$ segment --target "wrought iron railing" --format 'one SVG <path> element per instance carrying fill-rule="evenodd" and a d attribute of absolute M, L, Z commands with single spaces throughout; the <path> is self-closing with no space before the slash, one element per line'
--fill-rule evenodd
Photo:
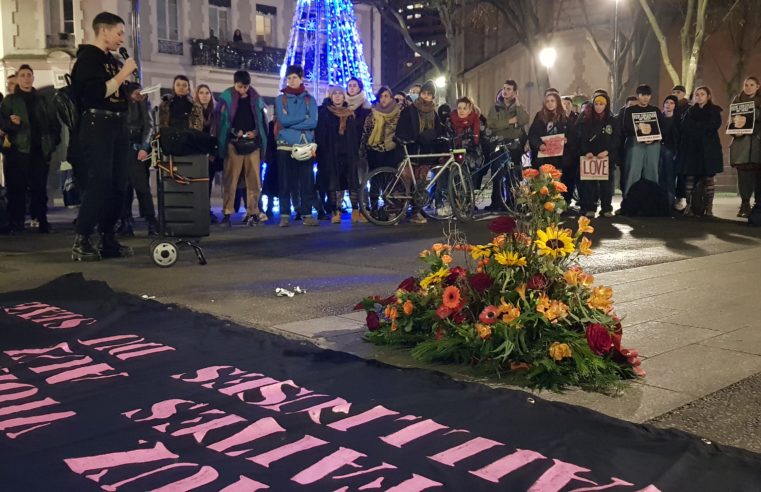
<path fill-rule="evenodd" d="M 248 43 L 222 43 L 214 40 L 202 39 L 190 40 L 192 65 L 202 65 L 237 70 L 241 69 L 264 73 L 279 73 L 281 65 L 285 57 L 285 50 L 271 47 L 258 47 Z"/>

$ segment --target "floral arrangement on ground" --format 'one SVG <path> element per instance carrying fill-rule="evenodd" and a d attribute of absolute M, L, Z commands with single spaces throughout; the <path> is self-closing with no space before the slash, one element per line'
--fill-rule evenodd
<path fill-rule="evenodd" d="M 448 243 L 438 243 L 418 255 L 426 266 L 419 275 L 405 279 L 390 297 L 368 296 L 355 307 L 366 310 L 368 331 L 365 338 L 372 343 L 409 346 L 413 357 L 424 362 L 451 362 L 471 365 L 491 371 L 499 377 L 532 387 L 556 390 L 571 386 L 608 392 L 621 386 L 623 380 L 644 376 L 637 352 L 621 347 L 622 330 L 621 321 L 614 311 L 612 288 L 595 285 L 593 276 L 579 266 L 579 257 L 592 255 L 590 235 L 595 231 L 586 217 L 579 217 L 576 232 L 560 226 L 560 215 L 567 205 L 561 194 L 567 189 L 560 179 L 562 173 L 550 164 L 527 170 L 517 198 L 525 213 L 519 221 L 506 216 L 496 218 L 488 225 L 494 239 L 487 244 L 472 245 L 449 237 Z M 462 265 L 453 266 L 455 256 L 463 260 Z"/>

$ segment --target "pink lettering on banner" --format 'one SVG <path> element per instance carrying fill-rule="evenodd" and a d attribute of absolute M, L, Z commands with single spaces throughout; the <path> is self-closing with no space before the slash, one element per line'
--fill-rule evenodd
<path fill-rule="evenodd" d="M 351 404 L 342 398 L 335 398 L 329 401 L 300 410 L 284 413 L 288 414 L 307 413 L 310 419 L 316 424 L 321 424 L 321 415 L 323 410 L 331 409 L 333 413 L 341 413 L 348 414 Z"/>
<path fill-rule="evenodd" d="M 327 426 L 339 431 L 346 431 L 352 428 L 357 427 L 378 419 L 399 414 L 399 412 L 387 409 L 380 405 L 359 414 L 345 418 L 330 424 Z"/>
<path fill-rule="evenodd" d="M 121 360 L 128 360 L 133 358 L 145 356 L 168 351 L 175 351 L 173 347 L 163 345 L 159 343 L 148 342 L 144 343 L 145 339 L 136 335 L 119 335 L 109 337 L 87 340 L 78 340 L 80 344 L 91 347 L 98 351 L 107 351 L 108 354 L 116 357 Z M 110 342 L 120 342 L 115 344 Z"/>
<path fill-rule="evenodd" d="M 12 439 L 31 431 L 49 426 L 54 422 L 69 418 L 77 414 L 72 411 L 66 411 L 34 416 L 20 417 L 0 421 L 0 431 L 5 431 L 6 429 L 23 428 L 15 432 L 6 432 L 6 436 Z"/>
<path fill-rule="evenodd" d="M 444 486 L 443 484 L 419 475 L 413 473 L 413 477 L 399 484 L 386 490 L 386 492 L 421 492 L 431 488 Z"/>
<path fill-rule="evenodd" d="M 220 389 L 219 390 L 220 393 L 230 396 L 236 396 L 242 400 L 244 396 L 240 396 L 246 391 L 253 390 L 276 383 L 279 381 L 268 377 L 264 377 L 260 374 L 252 374 L 246 376 L 246 378 L 253 377 L 258 377 L 255 380 L 243 382 L 238 382 L 242 380 L 240 379 L 230 382 L 226 384 L 237 383 L 230 386 Z"/>
<path fill-rule="evenodd" d="M 383 470 L 393 470 L 397 469 L 397 467 L 388 463 L 383 462 L 382 464 L 375 467 L 347 474 L 333 476 L 332 479 L 339 480 L 347 478 L 351 478 L 372 473 Z M 359 489 L 362 490 L 362 488 Z"/>
<path fill-rule="evenodd" d="M 63 342 L 53 346 L 45 348 L 35 349 L 11 350 L 3 352 L 13 360 L 20 363 L 24 363 L 38 359 L 55 359 L 70 358 L 75 356 L 67 342 Z"/>
<path fill-rule="evenodd" d="M 151 414 L 143 418 L 136 419 L 132 418 L 137 413 L 142 411 L 142 409 L 136 409 L 121 414 L 136 422 L 141 422 L 160 419 L 165 419 L 178 413 L 178 407 L 183 404 L 187 404 L 193 408 L 198 408 L 205 407 L 207 404 L 197 404 L 193 401 L 180 399 L 169 399 L 153 404 L 151 407 Z"/>
<path fill-rule="evenodd" d="M 77 414 L 73 411 L 57 412 L 31 416 L 23 414 L 45 407 L 59 405 L 61 403 L 51 398 L 47 397 L 36 401 L 0 406 L 0 417 L 11 417 L 0 421 L 0 431 L 15 430 L 11 432 L 5 432 L 5 436 L 12 439 L 29 432 L 50 426 L 52 423 L 69 418 Z M 39 390 L 32 385 L 19 382 L 15 376 L 9 373 L 8 368 L 0 368 L 0 394 L 0 402 L 14 402 L 28 398 L 37 394 Z"/>
<path fill-rule="evenodd" d="M 46 382 L 51 385 L 67 382 L 75 382 L 87 380 L 105 379 L 115 377 L 128 377 L 128 372 L 118 372 L 112 367 L 105 363 L 95 363 L 91 357 L 84 355 L 74 354 L 67 343 L 61 343 L 51 347 L 36 349 L 13 350 L 4 352 L 14 360 L 22 364 L 30 365 L 29 369 L 37 374 L 42 374 L 52 372 L 57 372 L 57 374 L 47 377 Z M 35 366 L 30 366 L 36 362 L 41 362 L 51 359 L 65 359 L 69 359 L 65 362 Z"/>
<path fill-rule="evenodd" d="M 84 457 L 63 459 L 67 466 L 75 473 L 80 474 L 97 470 L 107 470 L 112 468 L 130 464 L 140 464 L 156 462 L 166 459 L 178 459 L 179 456 L 169 451 L 162 442 L 157 442 L 152 448 L 146 449 L 137 449 Z"/>
<path fill-rule="evenodd" d="M 537 460 L 547 459 L 541 454 L 534 451 L 517 449 L 515 452 L 496 461 L 478 470 L 468 472 L 482 479 L 497 483 L 505 476 Z"/>
<path fill-rule="evenodd" d="M 286 430 L 278 424 L 274 418 L 267 417 L 259 420 L 247 426 L 242 430 L 227 438 L 219 441 L 208 446 L 208 448 L 218 452 L 222 452 L 229 456 L 238 456 L 247 453 L 251 449 L 245 449 L 237 451 L 228 451 L 232 448 L 240 446 L 277 433 L 285 432 Z"/>
<path fill-rule="evenodd" d="M 564 489 L 573 481 L 578 481 L 598 486 L 597 482 L 578 476 L 577 474 L 591 471 L 589 469 L 555 459 L 553 459 L 553 464 L 550 469 L 543 473 L 537 481 L 530 487 L 528 492 L 559 492 Z M 614 477 L 612 483 L 602 487 L 587 488 L 578 490 L 601 490 L 620 485 L 633 486 L 633 484 L 626 482 Z"/>
<path fill-rule="evenodd" d="M 172 432 L 171 435 L 175 437 L 192 434 L 196 442 L 201 443 L 208 432 L 212 430 L 221 428 L 243 422 L 247 422 L 245 419 L 236 415 L 226 415 L 226 416 L 204 423 Z"/>
<path fill-rule="evenodd" d="M 198 383 L 204 383 L 215 380 L 220 378 L 220 370 L 225 369 L 233 369 L 236 371 L 241 371 L 230 366 L 211 366 L 209 367 L 200 369 L 196 371 L 196 377 L 184 377 L 185 373 L 173 375 L 171 377 L 185 382 Z M 234 373 L 230 375 L 236 374 Z"/>
<path fill-rule="evenodd" d="M 356 468 L 363 468 L 354 461 L 367 456 L 367 455 L 348 448 L 339 447 L 339 449 L 293 476 L 291 480 L 302 485 L 307 485 L 318 481 L 326 477 L 332 473 L 346 466 L 350 466 Z"/>
<path fill-rule="evenodd" d="M 2 308 L 5 313 L 30 321 L 50 329 L 69 329 L 78 327 L 81 325 L 91 325 L 95 323 L 95 319 L 86 317 L 80 314 L 74 313 L 58 307 L 38 302 L 29 302 L 6 308 Z"/>
<path fill-rule="evenodd" d="M 449 427 L 439 424 L 432 420 L 428 419 L 427 420 L 413 424 L 401 430 L 387 436 L 380 437 L 381 440 L 392 446 L 399 448 L 409 443 L 422 437 L 443 429 L 448 429 Z"/>
<path fill-rule="evenodd" d="M 14 382 L 9 383 L 4 383 L 0 384 L 0 402 L 13 401 L 26 398 L 35 394 L 39 391 L 35 386 L 26 383 Z M 17 390 L 19 391 L 8 392 L 11 390 Z M 12 376 L 14 380 L 18 379 Z"/>
<path fill-rule="evenodd" d="M 269 489 L 269 486 L 256 481 L 244 476 L 240 476 L 238 481 L 220 490 L 220 492 L 255 492 L 261 490 Z"/>
<path fill-rule="evenodd" d="M 302 452 L 321 446 L 330 444 L 327 442 L 309 435 L 306 435 L 298 441 L 281 446 L 272 450 L 247 459 L 264 467 L 269 468 L 270 464 L 296 454 Z"/>
<path fill-rule="evenodd" d="M 505 444 L 485 438 L 477 437 L 464 443 L 429 457 L 430 459 L 449 466 L 453 466 L 464 459 L 469 458 L 496 446 L 502 446 Z"/>

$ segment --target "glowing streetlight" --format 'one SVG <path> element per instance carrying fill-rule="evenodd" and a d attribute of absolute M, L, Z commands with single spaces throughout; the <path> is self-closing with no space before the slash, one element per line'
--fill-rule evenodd
<path fill-rule="evenodd" d="M 446 78 L 443 76 L 438 76 L 434 81 L 435 84 L 437 88 L 442 88 L 446 87 Z"/>
<path fill-rule="evenodd" d="M 539 54 L 539 60 L 541 64 L 549 70 L 554 64 L 557 58 L 557 52 L 553 47 L 548 47 L 541 50 Z"/>

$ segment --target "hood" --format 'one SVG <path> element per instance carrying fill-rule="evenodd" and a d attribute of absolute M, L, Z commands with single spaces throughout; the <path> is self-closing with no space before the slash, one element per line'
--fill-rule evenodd
<path fill-rule="evenodd" d="M 105 53 L 98 47 L 91 44 L 81 44 L 78 48 L 76 54 L 77 58 L 84 56 L 105 56 Z"/>

